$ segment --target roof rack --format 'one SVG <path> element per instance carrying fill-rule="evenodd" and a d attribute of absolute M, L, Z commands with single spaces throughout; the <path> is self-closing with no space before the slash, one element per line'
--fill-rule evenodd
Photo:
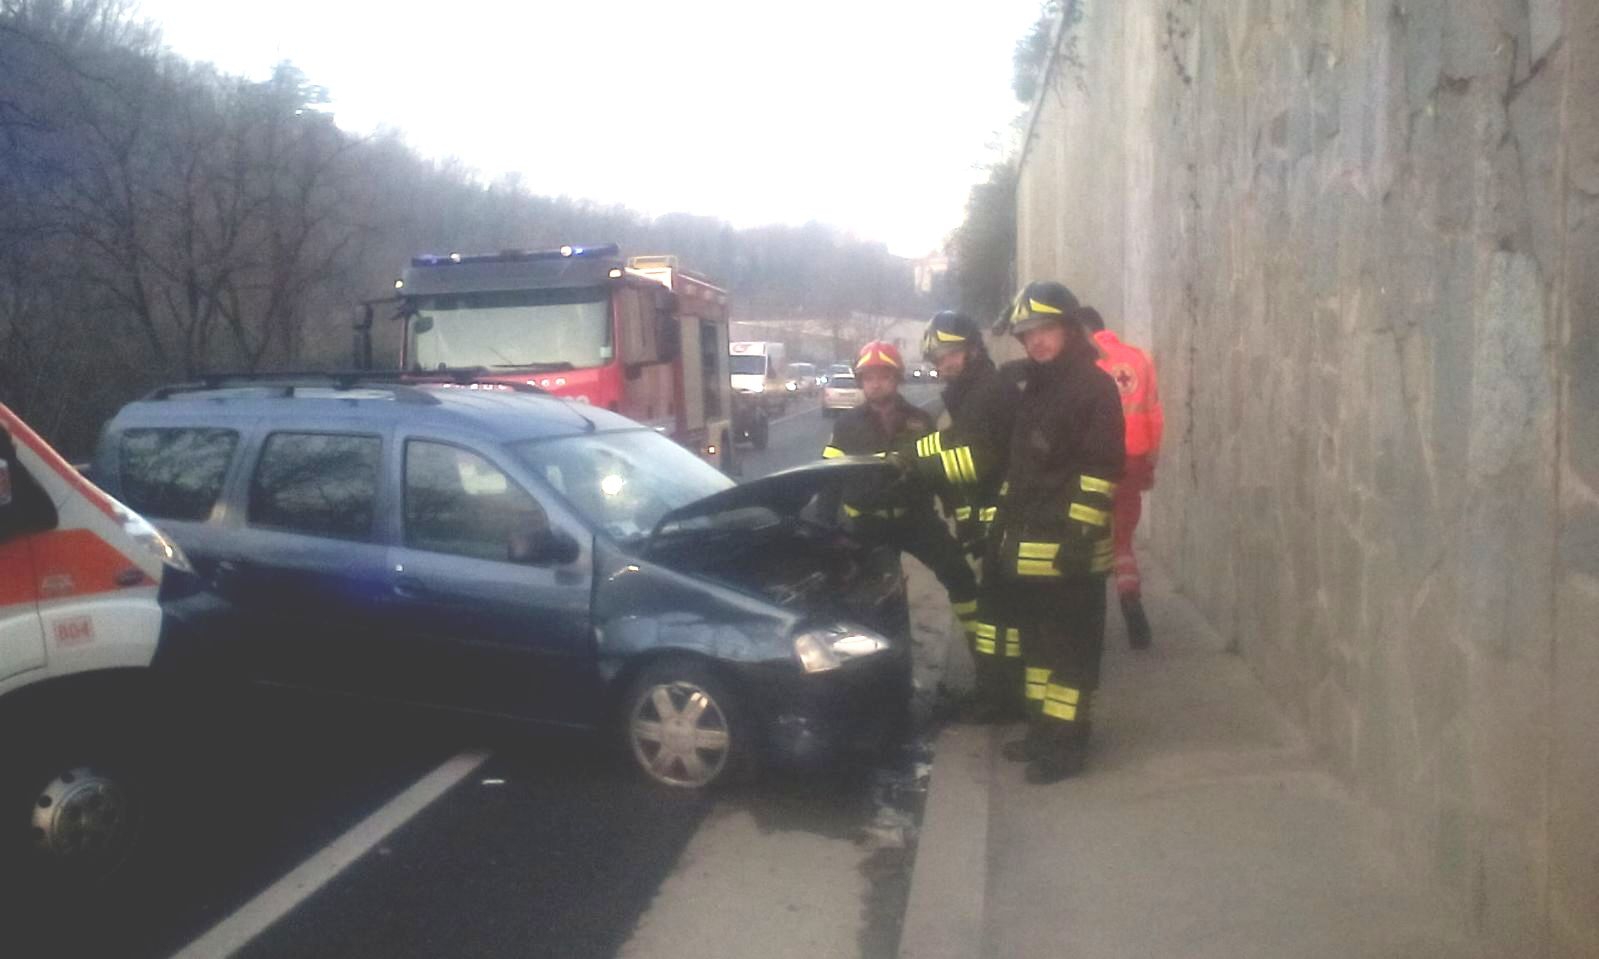
<path fill-rule="evenodd" d="M 367 387 L 380 386 L 391 391 L 396 399 L 406 402 L 436 404 L 440 401 L 433 394 L 414 387 L 427 385 L 484 386 L 516 392 L 542 394 L 546 391 L 525 382 L 482 382 L 493 374 L 484 367 L 463 367 L 421 371 L 293 371 L 202 374 L 196 381 L 159 387 L 146 396 L 144 400 L 163 400 L 179 394 L 231 388 L 261 387 L 281 390 L 284 397 L 293 397 L 297 390 L 312 389 L 347 391 Z"/>

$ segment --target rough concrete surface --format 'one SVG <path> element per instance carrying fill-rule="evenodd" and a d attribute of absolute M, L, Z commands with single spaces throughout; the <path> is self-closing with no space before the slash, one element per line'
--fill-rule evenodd
<path fill-rule="evenodd" d="M 1249 669 L 1159 577 L 1146 577 L 1146 600 L 1158 642 L 1150 654 L 1129 653 L 1119 622 L 1113 623 L 1092 762 L 1083 776 L 1049 788 L 1027 785 L 1018 765 L 998 761 L 991 788 L 984 949 L 971 955 L 1180 959 L 1418 957 L 1457 959 L 1490 955 L 1463 933 L 1440 886 L 1406 882 L 1368 806 L 1319 767 L 1308 743 L 1280 714 Z M 932 855 L 938 838 L 931 811 L 944 799 L 935 774 L 921 856 Z M 917 935 L 910 914 L 904 936 Z"/>
<path fill-rule="evenodd" d="M 1594 810 L 1596 699 L 1577 684 L 1599 657 L 1592 602 L 1599 544 L 1592 532 L 1599 480 L 1599 112 L 1599 4 L 1564 0 L 1076 0 L 1030 123 L 1018 182 L 1018 279 L 1059 278 L 1155 357 L 1169 425 L 1157 491 L 1147 512 L 1154 550 L 1229 647 L 1241 653 L 1335 775 L 1380 810 L 1381 828 L 1417 880 L 1442 878 L 1469 932 L 1505 955 L 1599 955 L 1599 859 L 1574 810 Z"/>

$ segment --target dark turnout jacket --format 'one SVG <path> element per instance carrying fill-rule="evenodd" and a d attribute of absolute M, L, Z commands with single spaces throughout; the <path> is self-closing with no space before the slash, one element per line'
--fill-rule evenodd
<path fill-rule="evenodd" d="M 947 385 L 941 394 L 950 419 L 949 427 L 920 439 L 908 453 L 913 457 L 918 474 L 933 486 L 954 509 L 955 518 L 962 528 L 962 540 L 973 541 L 986 523 L 992 522 L 1009 455 L 1009 443 L 1020 395 L 1016 381 L 1001 374 L 986 354 L 973 355 L 963 373 Z"/>
<path fill-rule="evenodd" d="M 1001 489 L 995 536 L 991 537 L 988 557 L 1002 575 L 1024 578 L 1106 573 L 1111 567 L 1111 513 L 1113 493 L 1124 468 L 1124 423 L 1119 393 L 1113 380 L 1096 365 L 1097 352 L 1084 341 L 1073 345 L 1048 365 L 1025 361 L 1006 365 L 999 375 L 1021 381 L 1020 398 L 1010 436 L 1006 477 Z"/>

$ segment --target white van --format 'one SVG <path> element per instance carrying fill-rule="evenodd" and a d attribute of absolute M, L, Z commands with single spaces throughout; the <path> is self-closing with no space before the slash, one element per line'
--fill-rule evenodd
<path fill-rule="evenodd" d="M 150 724 L 162 699 L 151 670 L 164 624 L 158 594 L 168 570 L 186 564 L 176 547 L 146 521 L 89 482 L 4 405 L 0 403 L 0 873 L 94 881 L 110 875 L 129 855 L 148 811 L 148 770 L 139 756 L 152 749 Z"/>
<path fill-rule="evenodd" d="M 750 396 L 759 396 L 767 409 L 780 409 L 786 404 L 789 392 L 786 388 L 786 361 L 784 344 L 776 341 L 739 341 L 730 344 L 730 372 L 733 391 Z"/>

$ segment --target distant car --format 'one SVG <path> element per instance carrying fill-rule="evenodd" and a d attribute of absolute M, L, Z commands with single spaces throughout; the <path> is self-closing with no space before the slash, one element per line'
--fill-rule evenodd
<path fill-rule="evenodd" d="M 803 397 L 813 397 L 821 386 L 814 364 L 797 362 L 788 364 L 786 371 L 787 379 L 785 387 L 788 391 Z"/>
<path fill-rule="evenodd" d="M 829 379 L 822 391 L 822 407 L 824 416 L 831 418 L 836 416 L 838 412 L 859 406 L 864 400 L 864 395 L 852 371 L 847 370 L 843 372 L 830 373 Z"/>
<path fill-rule="evenodd" d="M 218 604 L 212 634 L 228 638 L 236 678 L 269 688 L 288 687 L 570 728 L 613 730 L 644 776 L 671 787 L 704 788 L 740 778 L 765 759 L 814 760 L 856 744 L 878 743 L 909 696 L 908 611 L 896 552 L 839 535 L 818 507 L 844 483 L 893 471 L 886 463 L 838 460 L 781 472 L 738 486 L 689 450 L 648 428 L 607 411 L 501 385 L 303 378 L 223 381 L 165 389 L 123 408 L 107 426 L 96 454 L 94 475 L 149 513 L 186 552 Z"/>

